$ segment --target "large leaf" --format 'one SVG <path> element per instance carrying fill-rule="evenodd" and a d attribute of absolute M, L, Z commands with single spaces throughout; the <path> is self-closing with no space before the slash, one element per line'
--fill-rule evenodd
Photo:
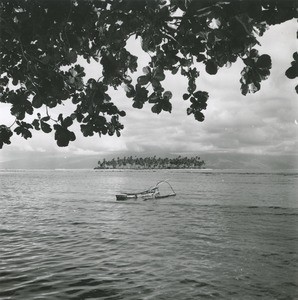
<path fill-rule="evenodd" d="M 32 104 L 32 106 L 35 108 L 39 108 L 41 107 L 43 103 L 42 102 L 42 97 L 37 94 L 33 97 Z"/>
<path fill-rule="evenodd" d="M 256 65 L 259 68 L 263 68 L 270 69 L 272 65 L 270 56 L 265 54 L 266 55 L 261 55 L 258 59 Z"/>
<path fill-rule="evenodd" d="M 52 130 L 49 124 L 46 123 L 42 121 L 41 120 L 40 124 L 42 131 L 46 133 L 50 133 Z"/>
<path fill-rule="evenodd" d="M 164 92 L 163 96 L 166 100 L 170 100 L 171 99 L 173 95 L 172 96 L 172 92 L 168 91 Z"/>
<path fill-rule="evenodd" d="M 215 75 L 216 74 L 218 70 L 217 66 L 213 61 L 209 60 L 206 63 L 206 68 L 205 68 L 207 73 L 211 75 Z"/>
<path fill-rule="evenodd" d="M 205 118 L 202 112 L 198 111 L 197 110 L 194 114 L 195 119 L 200 122 L 203 122 Z"/>
<path fill-rule="evenodd" d="M 142 109 L 143 107 L 143 103 L 139 101 L 135 101 L 132 106 L 135 108 Z"/>
<path fill-rule="evenodd" d="M 152 112 L 158 114 L 162 111 L 162 107 L 161 104 L 157 103 L 158 104 L 153 105 L 151 109 Z"/>
<path fill-rule="evenodd" d="M 147 76 L 140 76 L 138 79 L 138 83 L 141 85 L 147 85 L 149 83 L 149 79 L 151 79 Z"/>

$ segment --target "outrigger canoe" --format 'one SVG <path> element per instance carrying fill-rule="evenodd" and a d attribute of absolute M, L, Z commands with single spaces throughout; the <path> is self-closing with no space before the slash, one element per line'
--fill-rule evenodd
<path fill-rule="evenodd" d="M 154 199 L 166 198 L 169 197 L 176 196 L 176 194 L 172 187 L 167 181 L 164 180 L 159 182 L 154 186 L 144 191 L 136 193 L 125 193 L 117 194 L 116 196 L 116 200 L 119 201 L 123 201 L 131 199 L 141 199 L 145 200 Z M 166 183 L 170 187 L 171 191 L 170 193 L 162 194 L 161 194 L 158 186 L 164 183 Z"/>

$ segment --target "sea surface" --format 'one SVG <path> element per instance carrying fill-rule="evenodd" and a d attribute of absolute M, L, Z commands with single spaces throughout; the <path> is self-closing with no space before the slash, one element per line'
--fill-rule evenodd
<path fill-rule="evenodd" d="M 218 170 L 91 170 L 0 170 L 0 299 L 24 300 L 39 299 L 183 299 L 298 299 L 298 171 L 282 172 L 250 172 L 235 170 L 226 171 Z M 178 196 L 156 200 L 132 200 L 124 202 L 115 202 L 115 194 L 124 191 L 138 191 L 149 187 L 164 179 L 168 179 Z"/>

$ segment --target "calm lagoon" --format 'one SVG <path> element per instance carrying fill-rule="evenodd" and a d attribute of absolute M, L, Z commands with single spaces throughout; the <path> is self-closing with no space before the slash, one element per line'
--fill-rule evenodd
<path fill-rule="evenodd" d="M 0 170 L 0 299 L 150 299 L 298 299 L 298 172 L 258 172 L 210 170 L 35 170 Z M 132 200 L 125 202 L 115 202 L 115 194 L 124 191 L 139 191 L 154 185 L 167 178 L 177 193 L 176 197 L 150 201 Z"/>

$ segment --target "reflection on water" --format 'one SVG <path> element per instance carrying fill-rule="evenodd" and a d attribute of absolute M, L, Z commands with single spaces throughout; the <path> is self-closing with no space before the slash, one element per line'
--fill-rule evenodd
<path fill-rule="evenodd" d="M 298 297 L 298 257 L 297 253 L 298 233 L 297 173 L 266 173 L 181 171 L 38 171 L 0 172 L 0 299 L 218 299 L 294 299 Z M 161 179 L 169 179 L 177 193 L 176 197 L 150 201 L 115 202 L 115 194 L 125 190 L 138 191 L 151 186 Z"/>

